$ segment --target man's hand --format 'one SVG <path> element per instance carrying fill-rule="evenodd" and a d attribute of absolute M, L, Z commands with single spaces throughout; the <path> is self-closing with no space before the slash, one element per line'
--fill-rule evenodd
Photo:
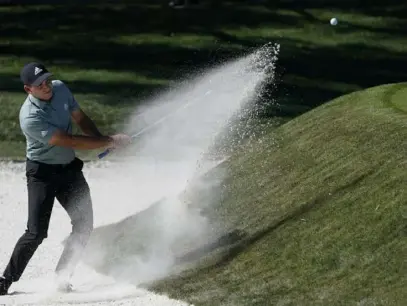
<path fill-rule="evenodd" d="M 130 136 L 123 134 L 117 134 L 109 137 L 112 139 L 111 148 L 113 148 L 114 149 L 128 146 L 132 142 L 132 138 Z"/>

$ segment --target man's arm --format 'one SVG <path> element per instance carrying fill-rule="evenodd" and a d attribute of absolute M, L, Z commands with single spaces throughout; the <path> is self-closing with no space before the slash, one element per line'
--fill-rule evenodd
<path fill-rule="evenodd" d="M 73 111 L 72 111 L 71 115 L 73 120 L 80 128 L 83 132 L 85 134 L 91 136 L 95 136 L 99 137 L 103 136 L 97 128 L 93 121 L 90 118 L 81 108 L 79 108 Z"/>
<path fill-rule="evenodd" d="M 24 119 L 21 123 L 22 130 L 33 138 L 42 143 L 49 144 L 57 146 L 70 147 L 74 149 L 90 149 L 90 150 L 99 148 L 115 146 L 117 136 L 107 137 L 109 136 L 89 136 L 71 135 L 60 129 L 56 126 L 50 124 L 40 117 L 34 115 Z"/>
<path fill-rule="evenodd" d="M 101 148 L 115 148 L 125 146 L 131 143 L 131 137 L 122 134 L 118 134 L 111 136 L 93 136 L 71 135 L 60 129 L 56 126 L 50 124 L 40 117 L 34 115 L 28 117 L 21 121 L 21 127 L 24 133 L 28 134 L 34 139 L 44 144 L 48 144 L 57 146 L 68 147 L 75 149 L 86 150 L 91 150 Z"/>
<path fill-rule="evenodd" d="M 49 144 L 57 146 L 69 147 L 74 149 L 85 150 L 89 150 L 111 146 L 113 144 L 114 138 L 107 136 L 92 136 L 72 135 L 68 134 L 61 130 L 55 130 L 52 135 L 48 141 Z"/>

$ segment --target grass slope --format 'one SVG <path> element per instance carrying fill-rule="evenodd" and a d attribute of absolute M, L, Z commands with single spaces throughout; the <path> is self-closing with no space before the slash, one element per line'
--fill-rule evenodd
<path fill-rule="evenodd" d="M 154 289 L 199 305 L 407 305 L 406 277 L 407 233 L 406 181 L 407 123 L 407 83 L 380 86 L 342 96 L 287 123 L 266 135 L 261 142 L 251 145 L 245 153 L 234 157 L 222 166 L 229 172 L 221 200 L 216 207 L 214 216 L 223 220 L 225 229 L 238 230 L 246 235 L 243 239 L 228 247 L 209 254 L 198 267 L 170 280 L 156 283 Z"/>

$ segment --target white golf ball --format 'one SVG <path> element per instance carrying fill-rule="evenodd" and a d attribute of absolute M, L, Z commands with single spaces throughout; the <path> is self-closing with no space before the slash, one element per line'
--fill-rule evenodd
<path fill-rule="evenodd" d="M 331 18 L 330 23 L 332 25 L 337 25 L 338 21 L 336 18 Z"/>

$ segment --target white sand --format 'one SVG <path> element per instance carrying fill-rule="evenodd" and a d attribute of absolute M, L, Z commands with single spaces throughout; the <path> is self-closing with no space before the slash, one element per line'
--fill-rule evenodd
<path fill-rule="evenodd" d="M 70 233 L 70 225 L 68 216 L 56 200 L 50 224 L 49 236 L 37 250 L 25 271 L 21 280 L 13 285 L 8 292 L 24 292 L 24 294 L 15 294 L 0 297 L 0 305 L 18 305 L 22 304 L 45 305 L 97 305 L 153 305 L 170 306 L 189 305 L 180 301 L 172 300 L 164 296 L 157 295 L 129 284 L 117 284 L 111 279 L 98 274 L 83 265 L 79 266 L 73 280 L 76 292 L 58 296 L 52 291 L 53 277 L 53 271 L 62 249 L 60 242 Z M 13 248 L 18 239 L 25 229 L 27 214 L 27 195 L 23 164 L 0 163 L 0 234 L 1 240 L 0 257 L 1 273 L 6 265 Z M 107 190 L 111 191 L 116 187 L 115 183 L 120 184 L 117 179 L 110 181 L 103 173 L 104 169 L 88 165 L 84 169 L 94 194 L 95 208 L 95 228 L 101 224 L 119 220 L 125 215 L 144 208 L 132 205 L 132 209 L 127 209 L 131 203 L 122 202 L 122 210 L 114 214 L 115 209 L 108 209 L 111 199 Z"/>

